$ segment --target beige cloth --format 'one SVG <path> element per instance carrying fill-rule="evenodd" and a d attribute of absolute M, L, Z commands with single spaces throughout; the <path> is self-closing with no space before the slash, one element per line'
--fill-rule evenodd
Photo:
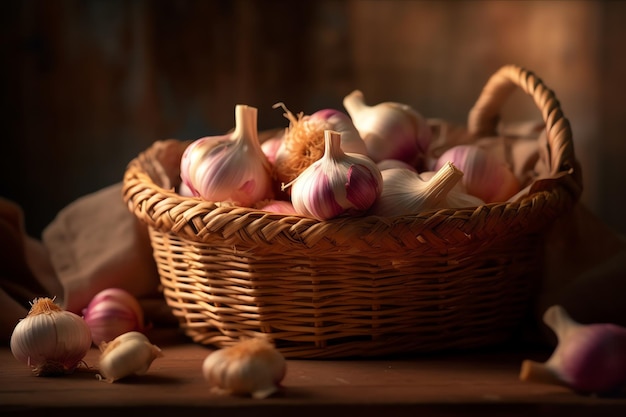
<path fill-rule="evenodd" d="M 64 291 L 60 298 L 65 309 L 78 313 L 85 307 L 96 293 L 110 287 L 123 288 L 139 298 L 157 296 L 159 281 L 146 228 L 129 211 L 123 201 L 121 191 L 122 184 L 118 183 L 78 199 L 60 211 L 56 217 L 45 229 L 42 236 L 43 242 L 50 254 L 50 258 Z"/>

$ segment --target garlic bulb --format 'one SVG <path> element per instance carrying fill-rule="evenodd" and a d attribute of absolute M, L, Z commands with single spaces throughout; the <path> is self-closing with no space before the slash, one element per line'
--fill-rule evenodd
<path fill-rule="evenodd" d="M 290 185 L 292 203 L 296 211 L 300 214 L 322 220 L 330 219 L 344 213 L 358 214 L 366 211 L 380 195 L 382 187 L 382 179 L 381 172 L 373 161 L 366 156 L 354 153 L 345 153 L 340 146 L 340 133 L 328 130 L 325 134 L 325 152 L 321 159 L 315 162 L 299 175 Z"/>
<path fill-rule="evenodd" d="M 408 163 L 413 166 L 417 166 L 425 155 L 430 143 L 432 134 L 431 130 L 423 116 L 410 106 L 405 104 L 393 102 L 383 102 L 373 106 L 368 106 L 365 102 L 364 95 L 360 90 L 356 90 L 344 97 L 343 103 L 355 126 L 366 145 L 368 156 L 376 162 L 388 159 L 397 159 Z"/>
<path fill-rule="evenodd" d="M 408 169 L 414 172 L 417 172 L 417 169 L 413 166 L 403 161 L 395 159 L 385 159 L 378 162 L 377 165 L 380 170 L 383 171 L 387 169 L 399 168 Z"/>
<path fill-rule="evenodd" d="M 104 342 L 100 344 L 101 355 L 99 361 L 99 367 L 100 377 L 105 381 L 111 383 L 117 380 L 133 375 L 142 375 L 146 373 L 155 359 L 163 356 L 161 349 L 155 345 L 151 344 L 149 340 L 143 333 L 132 331 L 121 335 L 109 342 Z"/>
<path fill-rule="evenodd" d="M 38 376 L 48 376 L 72 373 L 81 362 L 90 348 L 92 343 L 90 330 L 83 318 L 56 305 L 52 299 L 46 297 L 35 299 L 27 316 L 18 322 L 13 331 L 10 342 L 11 350 L 15 358 L 31 367 L 34 374 Z"/>
<path fill-rule="evenodd" d="M 436 170 L 449 161 L 455 164 L 464 174 L 462 181 L 468 193 L 480 198 L 487 203 L 506 201 L 520 190 L 520 184 L 511 170 L 492 153 L 475 145 L 456 145 L 445 151 L 438 159 L 434 169 Z"/>
<path fill-rule="evenodd" d="M 284 214 L 297 214 L 291 202 L 282 200 L 263 200 L 255 205 L 255 207 L 261 210 L 275 213 Z"/>
<path fill-rule="evenodd" d="M 268 139 L 261 144 L 261 148 L 266 157 L 271 164 L 275 164 L 276 156 L 278 150 L 282 144 L 283 140 L 283 135 L 275 136 Z"/>
<path fill-rule="evenodd" d="M 459 190 L 453 191 L 464 174 L 451 163 L 447 163 L 432 175 L 425 175 L 426 180 L 419 174 L 408 169 L 396 168 L 382 171 L 383 183 L 383 192 L 370 209 L 369 214 L 389 217 L 416 214 L 424 210 L 440 208 L 456 208 L 481 205 L 483 203 L 480 199 L 467 195 Z"/>
<path fill-rule="evenodd" d="M 271 166 L 264 153 L 258 140 L 257 121 L 257 108 L 238 104 L 235 108 L 235 128 L 232 133 L 221 136 L 210 136 L 197 139 L 186 148 L 181 159 L 181 179 L 191 190 L 195 195 L 207 200 L 216 202 L 229 201 L 239 205 L 249 207 L 256 202 L 272 196 Z"/>
<path fill-rule="evenodd" d="M 265 398 L 277 391 L 286 373 L 286 362 L 281 353 L 277 350 L 265 339 L 260 337 L 243 340 L 232 346 L 223 348 L 210 353 L 205 359 L 202 365 L 202 372 L 205 379 L 209 382 L 210 386 L 238 395 L 249 394 L 258 399 Z"/>
<path fill-rule="evenodd" d="M 321 158 L 325 150 L 324 131 L 329 130 L 336 131 L 341 134 L 341 147 L 344 152 L 367 154 L 366 146 L 348 115 L 335 109 L 325 109 L 317 111 L 310 115 L 299 114 L 297 118 L 279 102 L 275 107 L 279 106 L 284 109 L 286 118 L 291 122 L 286 130 L 281 143 L 275 154 L 274 167 L 274 175 L 279 182 L 288 183 L 292 181 L 310 165 Z"/>
<path fill-rule="evenodd" d="M 562 306 L 556 305 L 547 309 L 542 320 L 557 334 L 558 342 L 556 348 L 550 357 L 544 364 L 530 360 L 524 360 L 521 366 L 520 377 L 521 381 L 537 381 L 568 386 L 575 391 L 586 394 L 613 394 L 626 387 L 626 328 L 611 323 L 582 324 L 573 320 Z"/>
<path fill-rule="evenodd" d="M 120 335 L 132 331 L 144 331 L 144 316 L 143 311 L 139 302 L 134 296 L 125 290 L 118 288 L 110 288 L 99 292 L 92 299 L 88 305 L 83 311 L 83 315 L 84 319 L 90 328 L 93 342 L 97 347 L 102 342 L 108 342 Z"/>

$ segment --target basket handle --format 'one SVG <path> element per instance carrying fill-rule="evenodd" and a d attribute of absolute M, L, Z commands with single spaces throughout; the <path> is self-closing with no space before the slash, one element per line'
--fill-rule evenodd
<path fill-rule="evenodd" d="M 578 163 L 575 157 L 571 128 L 568 119 L 565 118 L 554 92 L 544 85 L 543 81 L 533 73 L 515 65 L 506 65 L 501 68 L 488 80 L 475 104 L 469 113 L 468 122 L 468 129 L 471 137 L 495 136 L 501 108 L 506 100 L 516 87 L 521 88 L 526 94 L 530 95 L 541 112 L 546 127 L 548 150 L 548 161 L 551 176 L 560 176 L 568 173 L 579 188 L 582 188 L 582 178 Z"/>

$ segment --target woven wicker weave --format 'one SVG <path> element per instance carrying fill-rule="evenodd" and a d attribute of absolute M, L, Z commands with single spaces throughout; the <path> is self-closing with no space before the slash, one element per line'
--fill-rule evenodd
<path fill-rule="evenodd" d="M 549 177 L 534 182 L 527 195 L 513 202 L 495 203 L 473 208 L 434 210 L 399 218 L 361 217 L 339 218 L 327 221 L 270 213 L 248 208 L 227 207 L 194 198 L 181 197 L 173 190 L 180 181 L 177 166 L 186 143 L 173 140 L 158 142 L 129 163 L 125 176 L 123 196 L 130 210 L 148 226 L 165 298 L 185 333 L 197 343 L 219 347 L 229 346 L 241 338 L 262 333 L 270 337 L 287 358 L 322 358 L 379 355 L 484 346 L 508 340 L 528 309 L 532 288 L 541 272 L 541 233 L 555 218 L 571 208 L 581 193 L 581 174 L 575 159 L 571 130 L 553 93 L 534 74 L 516 66 L 505 66 L 491 77 L 469 115 L 468 130 L 474 139 L 495 134 L 500 108 L 510 93 L 519 87 L 534 100 L 546 124 Z"/>

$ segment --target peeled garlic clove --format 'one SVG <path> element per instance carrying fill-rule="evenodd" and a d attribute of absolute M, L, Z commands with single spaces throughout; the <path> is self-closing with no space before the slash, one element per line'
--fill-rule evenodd
<path fill-rule="evenodd" d="M 315 162 L 304 171 L 290 184 L 292 203 L 296 211 L 300 214 L 321 220 L 325 220 L 333 218 L 344 213 L 361 214 L 371 207 L 381 193 L 382 181 L 381 172 L 373 161 L 366 156 L 360 154 L 343 152 L 340 146 L 340 133 L 332 131 L 325 131 L 325 152 L 321 159 Z"/>
<path fill-rule="evenodd" d="M 367 105 L 363 93 L 359 90 L 356 90 L 344 97 L 343 103 L 355 126 L 366 145 L 368 156 L 376 162 L 388 159 L 395 159 L 403 161 L 415 167 L 420 162 L 429 147 L 432 135 L 431 130 L 423 116 L 410 106 L 402 103 L 392 102 L 383 102 L 373 106 Z"/>
<path fill-rule="evenodd" d="M 40 298 L 34 300 L 27 316 L 18 322 L 12 334 L 10 342 L 11 350 L 15 358 L 31 367 L 34 374 L 38 376 L 51 376 L 72 373 L 81 362 L 90 348 L 92 343 L 90 330 L 83 318 L 58 306 L 49 298 Z"/>
<path fill-rule="evenodd" d="M 249 394 L 256 398 L 265 398 L 278 390 L 281 382 L 286 374 L 286 361 L 282 355 L 270 342 L 263 338 L 253 338 L 243 340 L 232 346 L 220 349 L 209 354 L 205 359 L 202 366 L 202 372 L 209 385 L 233 394 L 240 395 Z"/>
<path fill-rule="evenodd" d="M 453 162 L 464 174 L 462 181 L 468 193 L 475 196 L 488 203 L 506 201 L 520 190 L 520 183 L 507 165 L 490 152 L 475 145 L 457 145 L 445 151 L 438 159 L 434 169 L 438 169 L 447 162 Z"/>
<path fill-rule="evenodd" d="M 159 357 L 163 356 L 160 348 L 150 343 L 149 339 L 143 334 L 139 332 L 132 331 L 122 334 L 110 342 L 104 342 L 100 344 L 101 353 L 99 361 L 99 371 L 104 381 L 111 383 L 117 380 L 133 375 L 142 375 L 146 373 L 154 360 Z"/>
<path fill-rule="evenodd" d="M 99 292 L 92 299 L 88 305 L 83 311 L 83 316 L 91 331 L 93 343 L 97 346 L 102 342 L 107 342 L 126 332 L 144 330 L 144 315 L 141 306 L 136 298 L 126 290 L 119 288 L 110 288 Z"/>
<path fill-rule="evenodd" d="M 626 328 L 609 323 L 589 324 L 580 324 L 573 320 L 562 306 L 556 305 L 546 310 L 544 314 L 544 321 L 557 335 L 558 343 L 553 353 L 545 363 L 528 360 L 522 362 L 520 374 L 520 379 L 524 381 L 536 381 L 555 384 L 565 385 L 580 393 L 588 393 L 608 394 L 613 393 L 626 387 Z"/>

